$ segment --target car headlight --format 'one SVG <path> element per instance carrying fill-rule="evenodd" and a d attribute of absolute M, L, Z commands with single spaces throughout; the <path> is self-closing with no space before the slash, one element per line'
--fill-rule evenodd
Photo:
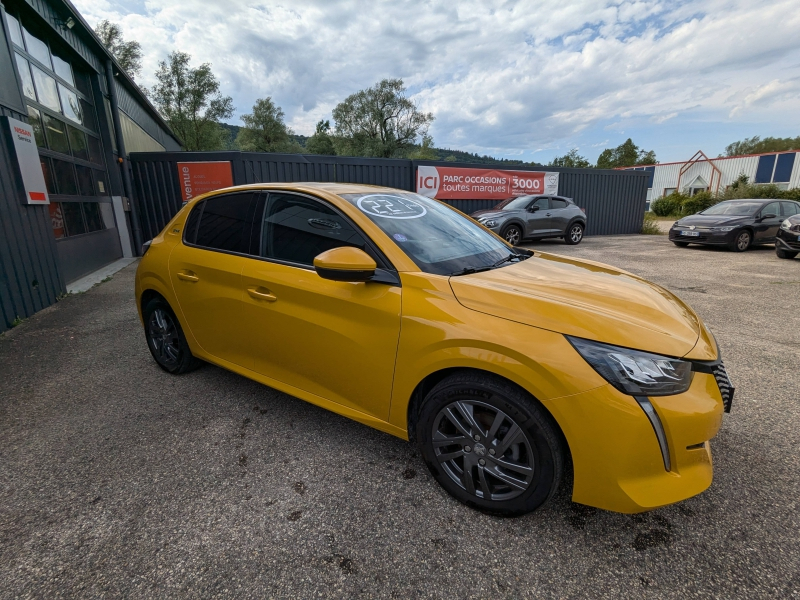
<path fill-rule="evenodd" d="M 789 220 L 787 219 L 782 222 L 780 228 L 784 230 L 789 231 L 791 227 L 791 224 Z"/>
<path fill-rule="evenodd" d="M 690 386 L 692 379 L 691 363 L 683 360 L 605 344 L 584 339 L 566 336 L 568 340 L 583 358 L 605 379 L 618 390 L 628 395 L 657 396 L 675 395 L 685 392 Z"/>
<path fill-rule="evenodd" d="M 713 227 L 709 228 L 713 231 L 720 232 L 727 232 L 731 231 L 737 227 L 735 226 L 722 226 L 720 227 Z"/>
<path fill-rule="evenodd" d="M 498 223 L 494 220 L 490 219 L 485 220 L 478 221 L 487 228 L 492 228 L 497 226 Z"/>

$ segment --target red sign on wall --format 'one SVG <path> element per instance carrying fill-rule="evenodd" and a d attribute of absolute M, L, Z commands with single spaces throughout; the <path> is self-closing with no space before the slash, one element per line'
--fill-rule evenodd
<path fill-rule="evenodd" d="M 431 166 L 418 166 L 416 187 L 419 194 L 438 199 L 492 199 L 501 200 L 511 197 L 532 194 L 558 194 L 558 172 L 521 171 Z"/>
<path fill-rule="evenodd" d="M 233 184 L 232 169 L 230 161 L 211 161 L 207 162 L 180 162 L 177 166 L 183 201 L 186 202 L 201 194 L 234 185 Z"/>

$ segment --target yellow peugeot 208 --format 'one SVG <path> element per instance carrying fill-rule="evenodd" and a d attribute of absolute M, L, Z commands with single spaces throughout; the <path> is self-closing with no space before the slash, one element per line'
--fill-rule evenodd
<path fill-rule="evenodd" d="M 667 290 L 626 272 L 602 264 L 514 248 L 466 216 L 437 201 L 404 191 L 362 185 L 300 183 L 254 185 L 220 190 L 191 200 L 148 246 L 136 273 L 136 296 L 148 346 L 157 363 L 169 373 L 186 373 L 205 360 L 399 437 L 415 441 L 435 479 L 459 501 L 499 514 L 518 515 L 539 507 L 553 495 L 562 479 L 568 459 L 574 466 L 573 498 L 576 502 L 620 512 L 639 512 L 679 501 L 704 491 L 713 480 L 709 441 L 717 432 L 734 394 L 714 339 L 693 310 Z"/>

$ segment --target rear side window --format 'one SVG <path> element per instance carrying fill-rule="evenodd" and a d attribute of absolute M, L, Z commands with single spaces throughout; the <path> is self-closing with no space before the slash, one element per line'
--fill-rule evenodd
<path fill-rule="evenodd" d="M 200 214 L 196 237 L 195 244 L 206 248 L 239 253 L 246 252 L 246 247 L 249 242 L 249 213 L 253 197 L 252 193 L 217 196 L 205 200 Z M 187 237 L 191 233 L 187 223 Z M 190 222 L 195 214 L 191 214 L 189 220 Z"/>
<path fill-rule="evenodd" d="M 322 203 L 306 197 L 287 193 L 270 193 L 264 214 L 261 241 L 260 255 L 265 258 L 312 266 L 315 257 L 321 253 L 330 249 L 345 246 L 357 247 L 372 254 L 361 234 L 334 210 Z"/>
<path fill-rule="evenodd" d="M 793 202 L 782 202 L 783 212 L 783 216 L 787 217 L 795 215 L 800 211 L 797 204 Z"/>
<path fill-rule="evenodd" d="M 554 198 L 552 198 L 551 201 L 551 208 L 554 209 L 562 209 L 567 207 L 567 202 L 563 200 Z"/>

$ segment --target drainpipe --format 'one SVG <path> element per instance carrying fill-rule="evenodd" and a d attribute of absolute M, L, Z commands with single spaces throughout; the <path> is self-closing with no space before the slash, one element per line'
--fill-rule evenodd
<path fill-rule="evenodd" d="M 109 58 L 106 62 L 106 75 L 111 107 L 112 118 L 122 173 L 123 189 L 125 194 L 129 200 L 132 230 L 134 241 L 133 255 L 140 255 L 143 242 L 137 205 L 133 193 L 133 188 L 127 163 L 127 155 L 124 142 L 119 115 L 119 109 L 115 85 L 113 62 Z"/>

